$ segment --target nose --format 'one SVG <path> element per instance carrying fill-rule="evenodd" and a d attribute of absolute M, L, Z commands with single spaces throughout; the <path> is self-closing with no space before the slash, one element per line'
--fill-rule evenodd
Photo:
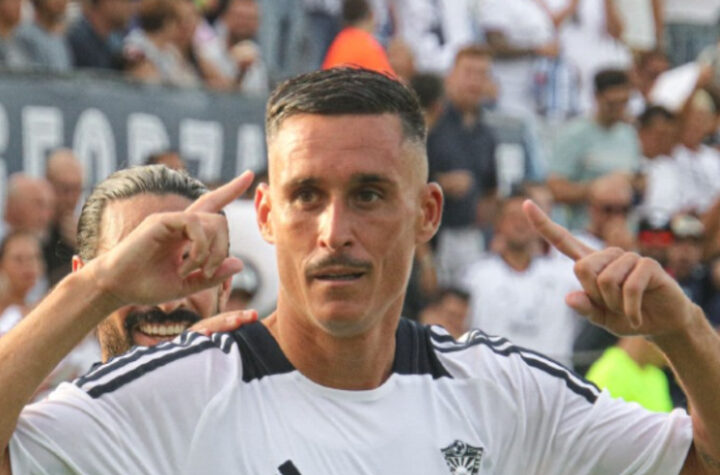
<path fill-rule="evenodd" d="M 319 218 L 319 245 L 332 251 L 337 251 L 347 247 L 351 247 L 353 242 L 352 232 L 351 213 L 347 208 L 346 204 L 340 199 L 332 199 Z"/>

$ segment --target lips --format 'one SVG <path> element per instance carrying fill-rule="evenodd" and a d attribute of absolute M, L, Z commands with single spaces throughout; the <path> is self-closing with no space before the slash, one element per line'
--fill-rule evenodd
<path fill-rule="evenodd" d="M 134 344 L 144 346 L 152 346 L 164 341 L 171 341 L 200 319 L 199 315 L 185 308 L 179 308 L 168 314 L 157 308 L 154 308 L 144 312 L 134 312 L 128 315 L 125 322 L 125 329 L 132 338 Z"/>

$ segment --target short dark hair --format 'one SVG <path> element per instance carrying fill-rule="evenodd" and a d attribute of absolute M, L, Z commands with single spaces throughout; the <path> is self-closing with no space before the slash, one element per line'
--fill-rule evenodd
<path fill-rule="evenodd" d="M 600 71 L 595 75 L 594 80 L 595 93 L 599 94 L 610 88 L 621 86 L 627 86 L 630 84 L 629 77 L 626 71 L 619 69 L 605 69 Z"/>
<path fill-rule="evenodd" d="M 208 191 L 203 183 L 184 172 L 173 170 L 163 165 L 150 165 L 134 167 L 116 171 L 95 187 L 84 204 L 79 218 L 77 238 L 78 254 L 84 261 L 88 261 L 96 257 L 100 235 L 100 226 L 105 207 L 111 202 L 128 198 L 145 193 L 157 195 L 176 194 L 194 200 Z"/>
<path fill-rule="evenodd" d="M 661 118 L 670 121 L 676 120 L 676 115 L 664 107 L 657 105 L 649 105 L 638 118 L 637 121 L 639 128 L 645 128 L 651 125 L 657 118 Z"/>
<path fill-rule="evenodd" d="M 410 80 L 410 85 L 417 95 L 420 104 L 423 109 L 427 109 L 442 99 L 444 90 L 443 85 L 443 81 L 441 77 L 437 75 L 429 73 L 420 73 L 414 75 Z"/>
<path fill-rule="evenodd" d="M 352 25 L 368 18 L 371 14 L 370 6 L 366 0 L 344 0 L 342 6 L 342 18 L 344 23 L 348 25 Z"/>
<path fill-rule="evenodd" d="M 268 140 L 272 140 L 284 120 L 297 114 L 342 115 L 359 115 L 394 114 L 401 119 L 405 138 L 425 144 L 426 128 L 423 114 L 416 95 L 408 86 L 382 73 L 360 68 L 341 67 L 307 73 L 290 79 L 279 85 L 270 96 L 266 111 L 265 123 Z"/>
<path fill-rule="evenodd" d="M 177 18 L 177 12 L 175 3 L 171 0 L 141 0 L 137 14 L 139 27 L 144 31 L 151 33 L 161 30 L 167 23 L 167 22 Z"/>

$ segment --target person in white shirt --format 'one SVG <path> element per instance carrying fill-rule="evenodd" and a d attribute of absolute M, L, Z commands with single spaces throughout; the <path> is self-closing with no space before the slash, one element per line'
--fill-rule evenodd
<path fill-rule="evenodd" d="M 21 410 L 32 391 L 61 356 L 108 313 L 133 303 L 154 304 L 217 285 L 241 269 L 241 262 L 227 255 L 227 225 L 217 211 L 244 192 L 249 183 L 247 174 L 199 198 L 182 211 L 153 214 L 119 242 L 60 283 L 51 295 L 0 341 L 0 435 L 5 449 L 2 472 L 215 473 L 480 473 L 679 473 L 709 473 L 720 464 L 720 419 L 715 388 L 720 384 L 720 341 L 703 316 L 657 263 L 614 249 L 593 253 L 528 201 L 523 209 L 541 234 L 573 260 L 584 290 L 565 297 L 573 309 L 619 333 L 649 335 L 668 356 L 690 396 L 693 413 L 654 414 L 611 398 L 560 365 L 504 340 L 474 330 L 458 341 L 438 327 L 421 327 L 399 317 L 415 246 L 431 239 L 441 219 L 442 191 L 427 179 L 424 120 L 417 102 L 406 86 L 376 72 L 337 68 L 297 77 L 276 89 L 268 105 L 269 183 L 258 187 L 256 197 L 257 222 L 265 238 L 276 245 L 280 283 L 276 313 L 261 322 L 209 337 L 194 332 L 150 349 L 139 348 L 62 387 L 46 401 Z"/>
<path fill-rule="evenodd" d="M 494 245 L 496 249 L 468 266 L 462 279 L 463 287 L 470 293 L 470 328 L 481 328 L 488 333 L 503 336 L 518 345 L 544 354 L 568 366 L 572 363 L 573 340 L 578 329 L 579 318 L 564 302 L 564 295 L 580 287 L 566 262 L 540 254 L 538 247 L 538 237 L 521 209 L 525 195 L 515 195 L 505 199 L 499 208 L 495 226 Z"/>

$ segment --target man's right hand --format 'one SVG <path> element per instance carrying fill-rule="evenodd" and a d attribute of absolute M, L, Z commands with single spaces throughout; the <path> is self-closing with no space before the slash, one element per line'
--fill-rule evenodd
<path fill-rule="evenodd" d="M 242 195 L 252 183 L 253 174 L 248 171 L 221 187 L 203 195 L 182 212 L 153 214 L 147 218 L 114 248 L 89 262 L 83 270 L 93 277 L 110 306 L 118 307 L 130 304 L 150 305 L 179 298 L 218 284 L 242 269 L 242 262 L 238 259 L 227 255 L 229 238 L 226 218 L 218 213 L 222 208 Z"/>

